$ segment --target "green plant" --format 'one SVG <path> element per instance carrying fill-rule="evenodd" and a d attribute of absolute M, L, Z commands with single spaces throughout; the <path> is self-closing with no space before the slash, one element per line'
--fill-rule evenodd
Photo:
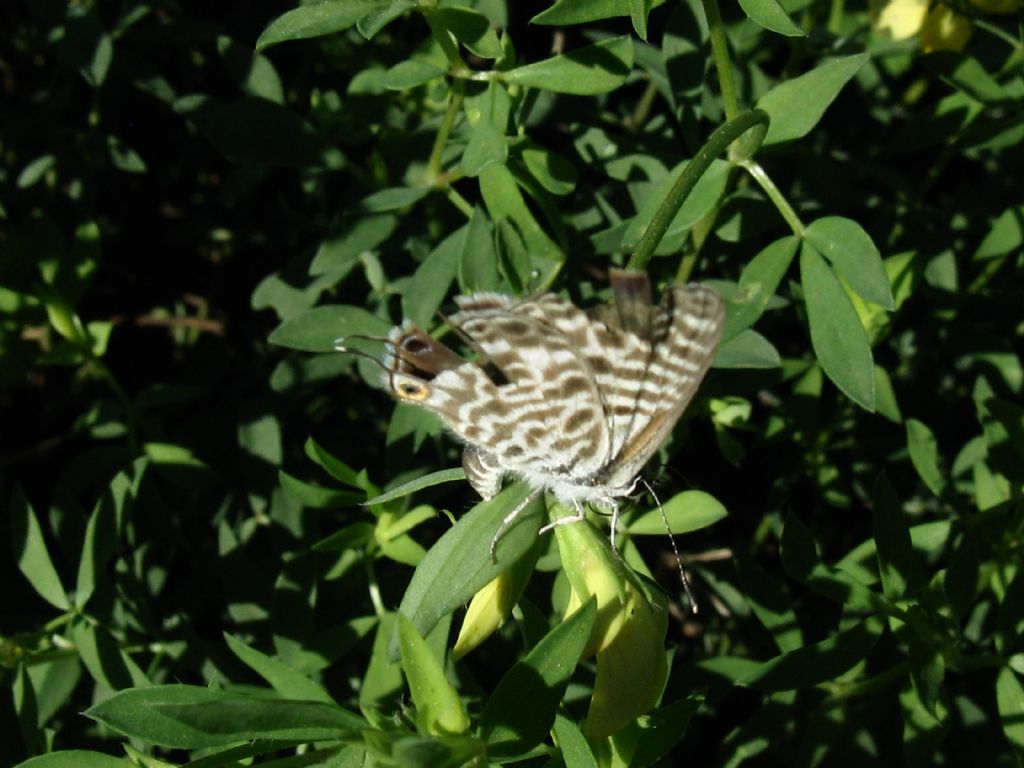
<path fill-rule="evenodd" d="M 561 0 L 535 14 L 496 0 L 457 5 L 396 0 L 341 0 L 287 9 L 260 3 L 199 13 L 171 4 L 31 4 L 12 23 L 4 160 L 0 292 L 0 403 L 4 408 L 2 478 L 13 553 L 2 636 L 4 707 L 0 762 L 40 766 L 173 765 L 600 765 L 709 764 L 1016 763 L 1024 751 L 1019 550 L 1024 447 L 1020 345 L 1022 42 L 1003 21 L 978 15 L 975 39 L 961 52 L 922 53 L 873 33 L 866 9 L 816 3 Z M 476 504 L 455 467 L 458 449 L 426 412 L 387 401 L 374 362 L 333 351 L 337 338 L 379 337 L 404 316 L 429 329 L 454 292 L 561 290 L 583 307 L 606 301 L 609 266 L 645 269 L 657 284 L 698 279 L 716 286 L 729 308 L 715 369 L 690 413 L 648 470 L 658 474 L 702 611 L 695 618 L 670 608 L 681 596 L 651 499 L 627 512 L 621 562 L 589 523 L 537 537 L 545 506 L 536 503 L 489 559 L 490 537 L 525 488 L 513 483 L 492 501 Z M 449 641 L 452 617 L 477 594 L 459 640 Z"/>

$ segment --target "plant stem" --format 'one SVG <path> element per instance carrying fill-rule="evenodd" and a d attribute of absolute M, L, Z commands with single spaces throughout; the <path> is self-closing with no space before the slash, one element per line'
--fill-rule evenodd
<path fill-rule="evenodd" d="M 759 164 L 751 158 L 739 161 L 738 165 L 744 168 L 758 184 L 775 205 L 777 209 L 791 228 L 796 236 L 803 238 L 805 227 L 796 212 L 782 193 Z"/>
<path fill-rule="evenodd" d="M 721 17 L 717 0 L 702 0 L 702 4 L 708 26 L 713 59 L 719 80 L 727 122 L 739 117 L 739 107 L 731 60 L 729 55 L 727 39 Z"/>
<path fill-rule="evenodd" d="M 428 162 L 428 172 L 429 182 L 432 183 L 441 174 L 441 158 L 448 139 L 459 113 L 464 96 L 462 83 L 457 80 L 452 82 L 448 106 L 437 133 Z"/>
<path fill-rule="evenodd" d="M 686 166 L 648 225 L 625 268 L 631 270 L 641 270 L 645 269 L 674 217 L 693 188 L 715 158 L 724 153 L 735 140 L 752 128 L 760 128 L 760 136 L 755 139 L 759 142 L 768 126 L 768 117 L 763 111 L 751 110 L 717 128 Z"/>

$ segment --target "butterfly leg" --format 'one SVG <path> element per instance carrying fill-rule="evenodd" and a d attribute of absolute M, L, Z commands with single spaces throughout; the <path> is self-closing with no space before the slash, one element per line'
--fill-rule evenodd
<path fill-rule="evenodd" d="M 576 514 L 555 519 L 540 529 L 539 533 L 545 533 L 560 525 L 577 523 L 585 520 L 585 511 L 582 503 L 578 500 L 574 500 L 573 504 Z"/>
<path fill-rule="evenodd" d="M 530 493 L 505 516 L 494 535 L 490 544 L 489 550 L 492 563 L 497 563 L 496 552 L 496 547 L 499 541 L 520 513 L 540 495 L 543 489 L 535 489 Z"/>

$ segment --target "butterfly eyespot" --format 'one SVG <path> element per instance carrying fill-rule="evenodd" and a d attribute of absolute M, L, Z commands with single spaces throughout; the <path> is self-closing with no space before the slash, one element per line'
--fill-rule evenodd
<path fill-rule="evenodd" d="M 402 344 L 402 349 L 413 354 L 418 354 L 428 350 L 431 346 L 421 339 L 414 337 L 409 337 Z"/>
<path fill-rule="evenodd" d="M 429 389 L 421 384 L 409 381 L 406 381 L 399 384 L 396 390 L 396 394 L 401 398 L 416 401 L 423 401 L 429 394 Z"/>

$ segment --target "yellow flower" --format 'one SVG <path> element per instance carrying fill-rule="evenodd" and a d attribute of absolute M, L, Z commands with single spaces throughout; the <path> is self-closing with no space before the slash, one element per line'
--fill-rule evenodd
<path fill-rule="evenodd" d="M 925 17 L 928 11 L 928 0 L 891 0 L 881 8 L 874 24 L 875 28 L 896 41 L 908 39 L 918 34 L 924 23 Z"/>
<path fill-rule="evenodd" d="M 972 25 L 968 18 L 957 13 L 948 5 L 928 0 L 889 0 L 874 12 L 874 26 L 877 31 L 897 41 L 918 37 L 921 50 L 926 53 L 943 50 L 961 51 L 972 36 Z M 977 8 L 988 13 L 1011 13 L 1020 7 L 1021 0 L 970 0 Z"/>

